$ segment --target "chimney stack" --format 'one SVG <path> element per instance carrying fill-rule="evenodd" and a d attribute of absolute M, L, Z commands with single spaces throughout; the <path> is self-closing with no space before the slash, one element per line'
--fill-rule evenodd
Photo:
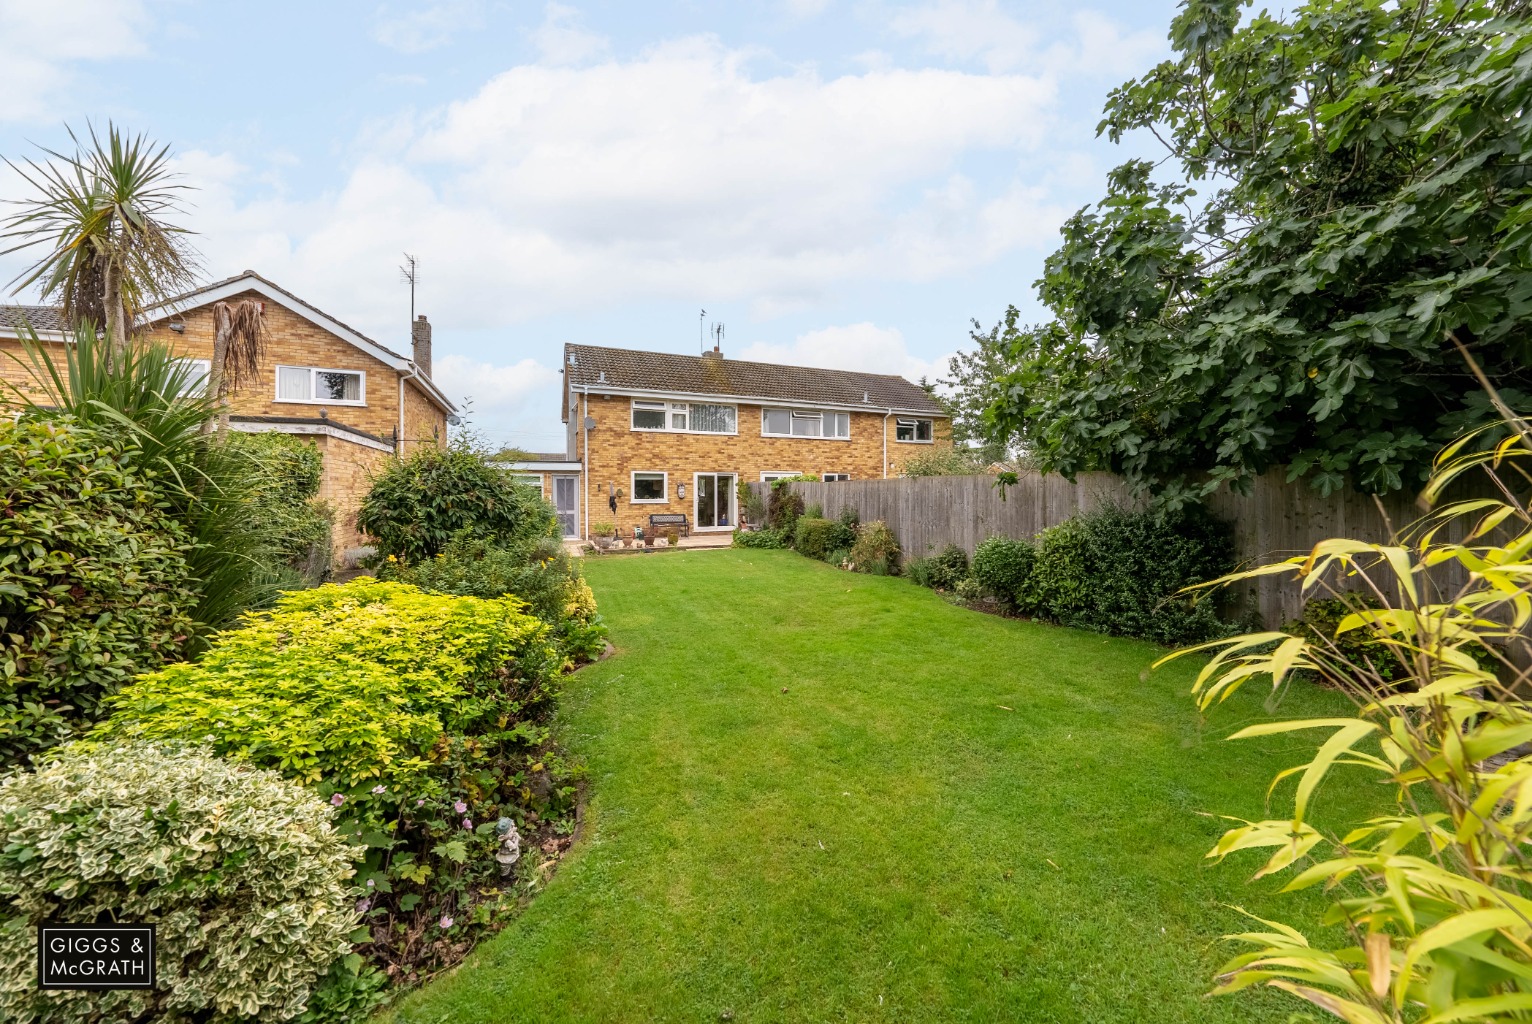
<path fill-rule="evenodd" d="M 413 360 L 424 375 L 430 376 L 432 368 L 432 328 L 425 315 L 419 315 L 412 325 Z"/>

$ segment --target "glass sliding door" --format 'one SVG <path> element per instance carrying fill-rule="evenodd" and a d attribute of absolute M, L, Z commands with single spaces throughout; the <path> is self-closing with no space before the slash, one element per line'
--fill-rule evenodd
<path fill-rule="evenodd" d="M 735 525 L 735 478 L 734 474 L 705 473 L 695 475 L 695 519 L 697 530 L 719 529 L 732 529 Z"/>

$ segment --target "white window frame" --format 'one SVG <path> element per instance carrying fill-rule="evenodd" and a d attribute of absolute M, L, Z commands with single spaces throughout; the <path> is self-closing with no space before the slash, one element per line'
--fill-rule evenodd
<path fill-rule="evenodd" d="M 851 414 L 843 410 L 817 410 L 783 405 L 783 406 L 761 406 L 761 437 L 786 438 L 806 440 L 851 441 Z M 821 432 L 816 435 L 802 435 L 791 433 L 778 433 L 767 430 L 767 416 L 768 412 L 786 412 L 789 417 L 789 431 L 794 417 L 802 417 L 806 418 L 816 415 L 820 416 Z M 842 415 L 847 417 L 847 434 L 842 436 L 825 433 L 825 418 L 830 419 L 833 430 L 835 418 Z"/>
<path fill-rule="evenodd" d="M 668 484 L 668 471 L 630 471 L 629 504 L 668 504 L 670 499 Z M 636 478 L 640 475 L 650 477 L 658 475 L 662 478 L 662 498 L 636 498 Z"/>
<path fill-rule="evenodd" d="M 923 417 L 901 417 L 895 419 L 895 435 L 894 439 L 896 443 L 925 444 L 934 444 L 934 419 Z M 918 435 L 919 429 L 918 424 L 922 422 L 929 424 L 931 437 L 924 440 L 914 437 L 907 439 L 903 439 L 898 436 L 899 428 L 903 426 L 911 426 Z"/>
<path fill-rule="evenodd" d="M 538 488 L 540 495 L 546 497 L 545 479 L 543 473 L 513 472 L 509 474 L 513 481 L 530 486 L 534 485 Z"/>
<path fill-rule="evenodd" d="M 850 473 L 821 473 L 820 480 L 824 482 L 850 481 Z"/>
<path fill-rule="evenodd" d="M 737 403 L 717 402 L 690 402 L 667 399 L 633 398 L 630 402 L 630 431 L 648 433 L 695 434 L 705 436 L 738 436 L 739 408 Z M 693 405 L 714 405 L 732 409 L 735 417 L 735 428 L 731 431 L 708 431 L 692 429 L 691 407 Z M 639 427 L 633 423 L 633 414 L 639 410 L 663 412 L 663 427 Z M 684 417 L 686 426 L 677 428 L 673 425 L 677 416 Z"/>
<path fill-rule="evenodd" d="M 181 391 L 179 397 L 184 397 L 197 394 L 206 395 L 211 382 L 210 378 L 211 370 L 211 359 L 194 357 L 178 357 L 173 361 L 178 364 L 195 364 L 201 371 L 202 375 L 200 383 L 201 387 Z"/>
<path fill-rule="evenodd" d="M 274 369 L 274 381 L 273 402 L 287 404 L 334 405 L 361 407 L 366 406 L 367 383 L 365 370 L 328 367 L 307 366 L 291 364 L 278 364 Z M 309 374 L 309 394 L 314 394 L 314 374 L 319 373 L 334 373 L 355 375 L 359 377 L 359 399 L 354 400 L 319 398 L 298 399 L 281 397 L 279 387 L 281 369 L 292 369 L 307 370 Z"/>
<path fill-rule="evenodd" d="M 804 475 L 798 471 L 763 471 L 760 475 L 761 482 L 769 483 L 779 479 L 799 476 Z"/>

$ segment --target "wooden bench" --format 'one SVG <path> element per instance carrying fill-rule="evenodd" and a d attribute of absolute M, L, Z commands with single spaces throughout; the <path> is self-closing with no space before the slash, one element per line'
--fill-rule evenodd
<path fill-rule="evenodd" d="M 660 530 L 671 527 L 678 527 L 681 537 L 689 536 L 689 524 L 687 515 L 683 513 L 658 513 L 649 515 L 649 523 L 651 527 Z"/>

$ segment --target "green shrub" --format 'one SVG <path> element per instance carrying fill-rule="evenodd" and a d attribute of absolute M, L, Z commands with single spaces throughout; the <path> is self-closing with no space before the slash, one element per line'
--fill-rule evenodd
<path fill-rule="evenodd" d="M 977 547 L 972 562 L 972 577 L 982 592 L 996 598 L 1006 607 L 1014 609 L 1021 605 L 1035 558 L 1035 549 L 1029 541 L 996 536 L 987 539 Z"/>
<path fill-rule="evenodd" d="M 968 559 L 965 551 L 956 545 L 949 544 L 940 553 L 924 558 L 910 560 L 904 564 L 904 574 L 917 585 L 944 591 L 954 591 L 960 582 L 968 578 Z"/>
<path fill-rule="evenodd" d="M 358 923 L 353 861 L 356 851 L 332 825 L 332 809 L 311 792 L 271 772 L 222 760 L 203 750 L 147 742 L 93 747 L 70 744 L 32 773 L 15 773 L 0 781 L 0 895 L 4 908 L 0 939 L 0 1018 L 15 1021 L 109 1021 L 224 1022 L 290 1019 L 303 1011 L 315 984 L 352 949 L 348 937 Z M 88 923 L 103 919 L 156 924 L 156 990 L 40 992 L 35 988 L 37 925 L 51 921 Z"/>
<path fill-rule="evenodd" d="M 859 512 L 854 506 L 843 506 L 836 519 L 847 531 L 846 536 L 851 538 L 847 546 L 854 540 L 854 534 L 860 523 Z"/>
<path fill-rule="evenodd" d="M 798 520 L 794 534 L 793 545 L 799 552 L 807 557 L 823 560 L 831 549 L 839 523 L 820 517 L 804 516 Z"/>
<path fill-rule="evenodd" d="M 378 578 L 406 583 L 432 593 L 489 598 L 513 596 L 526 602 L 530 611 L 550 626 L 553 638 L 572 662 L 592 661 L 604 651 L 607 632 L 598 615 L 593 594 L 559 539 L 546 537 L 505 547 L 467 534 L 459 534 L 436 557 L 411 565 L 392 558 L 382 560 Z"/>
<path fill-rule="evenodd" d="M 278 568 L 290 577 L 290 584 L 312 586 L 323 582 L 330 572 L 334 513 L 318 496 L 322 481 L 323 455 L 315 445 L 292 435 L 266 431 L 257 433 L 230 433 L 228 443 L 242 450 L 256 468 L 249 491 L 253 515 L 267 524 L 272 534 Z"/>
<path fill-rule="evenodd" d="M 783 534 L 774 530 L 764 529 L 753 531 L 736 530 L 733 534 L 733 546 L 741 548 L 762 549 L 782 549 L 788 546 L 787 539 Z"/>
<path fill-rule="evenodd" d="M 760 492 L 741 477 L 737 485 L 738 506 L 743 522 L 759 528 L 767 523 L 767 502 Z"/>
<path fill-rule="evenodd" d="M 827 553 L 824 560 L 830 564 L 839 567 L 844 567 L 850 558 L 851 550 L 849 546 L 836 548 Z"/>
<path fill-rule="evenodd" d="M 1192 602 L 1176 595 L 1181 588 L 1218 577 L 1233 566 L 1233 546 L 1229 528 L 1197 505 L 1171 512 L 1151 509 L 1131 510 L 1115 504 L 1105 504 L 1044 531 L 1037 539 L 1035 560 L 1021 602 L 1041 616 L 1066 625 L 1110 634 L 1139 637 L 1167 644 L 1193 643 L 1227 634 L 1229 627 L 1219 620 L 1210 601 Z"/>
<path fill-rule="evenodd" d="M 464 533 L 506 545 L 558 534 L 556 514 L 534 488 L 520 486 L 504 471 L 494 466 L 481 454 L 461 445 L 443 449 L 425 445 L 406 459 L 392 461 L 362 501 L 357 517 L 358 527 L 378 541 L 378 556 L 393 555 L 412 564 L 440 553 L 455 536 Z"/>
<path fill-rule="evenodd" d="M 139 453 L 66 418 L 49 421 L 0 422 L 0 691 L 0 762 L 9 764 L 61 742 L 99 718 L 98 704 L 137 674 L 183 656 L 196 629 L 197 583 L 188 560 L 193 541 L 165 508 L 158 479 L 137 467 Z"/>
<path fill-rule="evenodd" d="M 787 486 L 788 481 L 780 480 L 773 483 L 767 503 L 767 522 L 770 529 L 788 538 L 792 537 L 797 521 L 804 513 L 804 498 Z"/>
<path fill-rule="evenodd" d="M 897 575 L 900 568 L 900 548 L 890 528 L 879 519 L 863 525 L 858 529 L 855 541 L 848 556 L 849 567 L 855 571 L 879 575 Z"/>

